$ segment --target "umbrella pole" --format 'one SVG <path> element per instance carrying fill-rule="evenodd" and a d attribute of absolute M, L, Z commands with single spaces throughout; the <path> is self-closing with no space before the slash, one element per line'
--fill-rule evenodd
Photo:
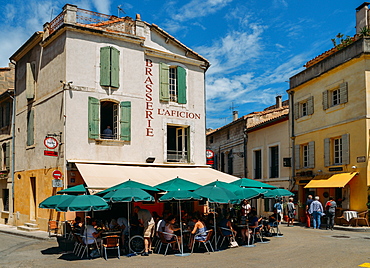
<path fill-rule="evenodd" d="M 214 203 L 214 213 L 213 211 L 214 217 L 214 226 L 215 242 L 215 251 L 217 251 L 217 238 L 216 223 L 216 214 L 215 216 L 216 210 L 216 203 Z"/>
<path fill-rule="evenodd" d="M 131 227 L 130 226 L 130 202 L 127 202 L 128 216 L 127 220 L 128 224 L 127 228 Z M 131 250 L 130 241 L 131 238 L 130 229 L 128 229 L 128 243 L 129 253 L 127 254 L 131 254 Z"/>
<path fill-rule="evenodd" d="M 179 212 L 180 218 L 179 223 L 180 221 L 180 226 L 181 242 L 181 249 L 180 254 L 175 254 L 175 256 L 188 256 L 191 254 L 189 253 L 184 254 L 183 249 L 183 236 L 182 227 L 182 223 L 181 218 L 182 220 L 181 209 L 181 202 L 179 199 Z"/>

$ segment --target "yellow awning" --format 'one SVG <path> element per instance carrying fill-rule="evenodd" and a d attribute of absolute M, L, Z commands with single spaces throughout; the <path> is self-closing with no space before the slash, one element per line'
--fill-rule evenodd
<path fill-rule="evenodd" d="M 304 188 L 333 188 L 344 187 L 352 178 L 358 174 L 357 172 L 353 172 L 351 173 L 342 173 L 333 175 L 329 178 L 327 179 L 322 179 L 316 180 L 314 179 L 309 182 Z"/>

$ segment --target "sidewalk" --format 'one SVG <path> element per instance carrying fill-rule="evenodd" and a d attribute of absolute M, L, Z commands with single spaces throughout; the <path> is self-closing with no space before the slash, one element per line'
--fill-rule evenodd
<path fill-rule="evenodd" d="M 362 226 L 357 227 L 349 226 L 338 225 L 334 225 L 334 230 L 348 231 L 355 232 L 370 232 L 370 227 Z M 293 224 L 298 226 L 305 227 L 306 225 L 305 223 L 301 223 L 301 222 L 294 221 L 294 223 Z M 322 224 L 321 227 L 321 229 L 325 229 L 326 225 L 327 224 Z M 282 222 L 282 224 L 286 225 L 286 222 Z"/>
<path fill-rule="evenodd" d="M 31 238 L 35 239 L 44 240 L 56 240 L 56 238 L 55 236 L 51 237 L 50 238 L 48 232 L 42 231 L 35 231 L 29 232 L 27 231 L 17 230 L 17 227 L 9 225 L 1 224 L 0 225 L 0 232 L 2 233 L 6 233 L 14 235 L 22 236 Z"/>

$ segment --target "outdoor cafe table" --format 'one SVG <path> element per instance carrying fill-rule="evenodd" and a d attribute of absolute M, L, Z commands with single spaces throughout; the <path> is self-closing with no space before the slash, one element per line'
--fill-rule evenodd
<path fill-rule="evenodd" d="M 104 237 L 108 236 L 115 235 L 119 236 L 121 233 L 121 231 L 104 231 L 103 233 L 102 231 L 101 237 Z"/>
<path fill-rule="evenodd" d="M 250 243 L 250 239 L 251 235 L 254 235 L 251 233 L 249 233 L 249 225 L 247 224 L 237 224 L 236 226 L 239 228 L 243 229 L 247 228 L 248 230 L 248 243 L 247 245 L 243 245 L 243 247 L 254 247 L 257 245 L 251 244 Z"/>
<path fill-rule="evenodd" d="M 348 221 L 349 222 L 352 218 L 356 218 L 358 214 L 357 215 L 357 211 L 344 211 L 343 214 L 344 219 Z"/>

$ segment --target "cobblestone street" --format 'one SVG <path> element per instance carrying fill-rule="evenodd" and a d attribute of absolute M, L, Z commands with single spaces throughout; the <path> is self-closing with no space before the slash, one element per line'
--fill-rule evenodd
<path fill-rule="evenodd" d="M 307 229 L 299 226 L 288 228 L 284 224 L 281 228 L 284 236 L 279 238 L 274 237 L 270 238 L 270 244 L 258 244 L 253 248 L 238 247 L 210 254 L 196 253 L 187 257 L 178 257 L 171 255 L 166 256 L 155 254 L 146 257 L 136 256 L 128 258 L 122 255 L 120 260 L 112 255 L 107 261 L 101 258 L 90 260 L 80 260 L 71 253 L 63 253 L 63 243 L 60 248 L 55 240 L 43 241 L 29 238 L 0 233 L 0 267 L 101 267 L 109 265 L 111 267 L 199 267 L 259 267 L 332 267 L 341 268 L 356 267 L 370 263 L 370 232 L 356 232 L 336 230 L 332 231 Z"/>

